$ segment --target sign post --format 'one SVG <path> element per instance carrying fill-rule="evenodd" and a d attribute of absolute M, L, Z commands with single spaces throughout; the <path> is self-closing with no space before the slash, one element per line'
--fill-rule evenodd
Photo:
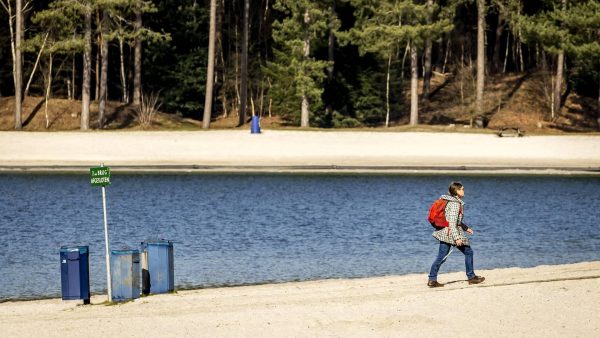
<path fill-rule="evenodd" d="M 108 297 L 108 301 L 112 303 L 112 291 L 111 278 L 110 259 L 109 246 L 108 229 L 107 222 L 106 199 L 105 186 L 110 184 L 110 168 L 101 164 L 101 167 L 96 167 L 90 168 L 90 182 L 92 186 L 101 186 L 102 188 L 103 213 L 104 219 L 105 250 L 106 258 L 107 283 Z"/>

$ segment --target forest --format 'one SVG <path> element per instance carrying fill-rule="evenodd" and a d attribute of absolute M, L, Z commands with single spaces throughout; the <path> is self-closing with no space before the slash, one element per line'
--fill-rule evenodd
<path fill-rule="evenodd" d="M 546 126 L 568 131 L 598 131 L 600 120 L 600 2 L 596 0 L 249 0 L 0 0 L 0 107 L 12 129 L 23 130 L 34 114 L 45 117 L 45 129 L 54 123 L 47 104 L 65 99 L 77 108 L 69 114 L 81 130 L 106 128 L 115 112 L 124 112 L 141 124 L 151 125 L 156 112 L 195 121 L 204 128 L 214 127 L 223 119 L 235 120 L 234 127 L 246 124 L 252 116 L 281 120 L 281 125 L 320 128 L 386 127 L 401 125 L 461 125 L 486 128 L 507 125 Z"/>

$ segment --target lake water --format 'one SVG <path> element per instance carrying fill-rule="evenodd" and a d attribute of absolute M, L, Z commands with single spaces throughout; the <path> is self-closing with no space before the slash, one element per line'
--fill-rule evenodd
<path fill-rule="evenodd" d="M 477 269 L 569 263 L 600 259 L 600 177 L 410 175 L 292 175 L 240 174 L 236 175 L 194 174 L 129 175 L 113 173 L 107 192 L 108 223 L 111 249 L 138 248 L 141 241 L 154 238 L 173 239 L 175 256 L 175 284 L 177 289 L 335 278 L 343 278 L 422 273 L 424 281 L 438 247 L 426 218 L 430 204 L 445 192 L 450 181 L 457 179 L 465 183 L 465 222 L 477 231 L 471 239 Z M 90 187 L 88 175 L 2 174 L 0 178 L 0 300 L 60 297 L 60 271 L 59 248 L 63 245 L 90 245 L 90 280 L 92 293 L 106 292 L 106 281 L 101 188 Z M 452 253 L 440 272 L 463 271 L 465 264 L 461 253 Z"/>

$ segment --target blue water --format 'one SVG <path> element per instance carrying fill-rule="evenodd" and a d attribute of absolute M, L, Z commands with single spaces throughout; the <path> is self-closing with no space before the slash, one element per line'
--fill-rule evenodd
<path fill-rule="evenodd" d="M 111 186 L 107 188 L 108 223 L 111 249 L 138 248 L 141 241 L 153 238 L 163 238 L 175 241 L 175 284 L 178 289 L 331 278 L 346 278 L 427 272 L 438 248 L 425 217 L 430 204 L 445 191 L 450 181 L 458 179 L 465 183 L 466 221 L 477 233 L 471 238 L 476 269 L 568 263 L 600 259 L 600 177 L 468 176 L 430 176 L 267 175 L 246 174 L 232 175 L 128 175 L 113 173 Z M 88 175 L 58 175 L 0 174 L 0 300 L 60 297 L 60 272 L 59 249 L 61 245 L 90 245 L 90 280 L 92 293 L 106 292 L 106 281 L 101 188 L 90 187 Z M 455 252 L 442 267 L 441 273 L 464 270 L 462 255 Z"/>

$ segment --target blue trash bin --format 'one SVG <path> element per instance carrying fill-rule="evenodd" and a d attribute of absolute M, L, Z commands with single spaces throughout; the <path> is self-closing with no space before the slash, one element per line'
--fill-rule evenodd
<path fill-rule="evenodd" d="M 251 126 L 251 133 L 254 134 L 261 133 L 260 126 L 260 117 L 255 115 L 253 117 L 252 115 Z"/>
<path fill-rule="evenodd" d="M 62 246 L 60 249 L 61 271 L 61 292 L 63 300 L 75 300 L 82 299 L 84 304 L 90 304 L 89 269 L 89 246 L 78 246 L 72 247 Z"/>
<path fill-rule="evenodd" d="M 140 297 L 140 255 L 139 250 L 111 250 L 111 274 L 112 296 L 112 301 L 123 301 L 131 299 L 135 299 Z"/>
<path fill-rule="evenodd" d="M 162 240 L 156 241 L 141 242 L 142 270 L 142 294 L 157 293 L 165 293 L 174 291 L 174 270 L 173 247 L 172 241 Z"/>

